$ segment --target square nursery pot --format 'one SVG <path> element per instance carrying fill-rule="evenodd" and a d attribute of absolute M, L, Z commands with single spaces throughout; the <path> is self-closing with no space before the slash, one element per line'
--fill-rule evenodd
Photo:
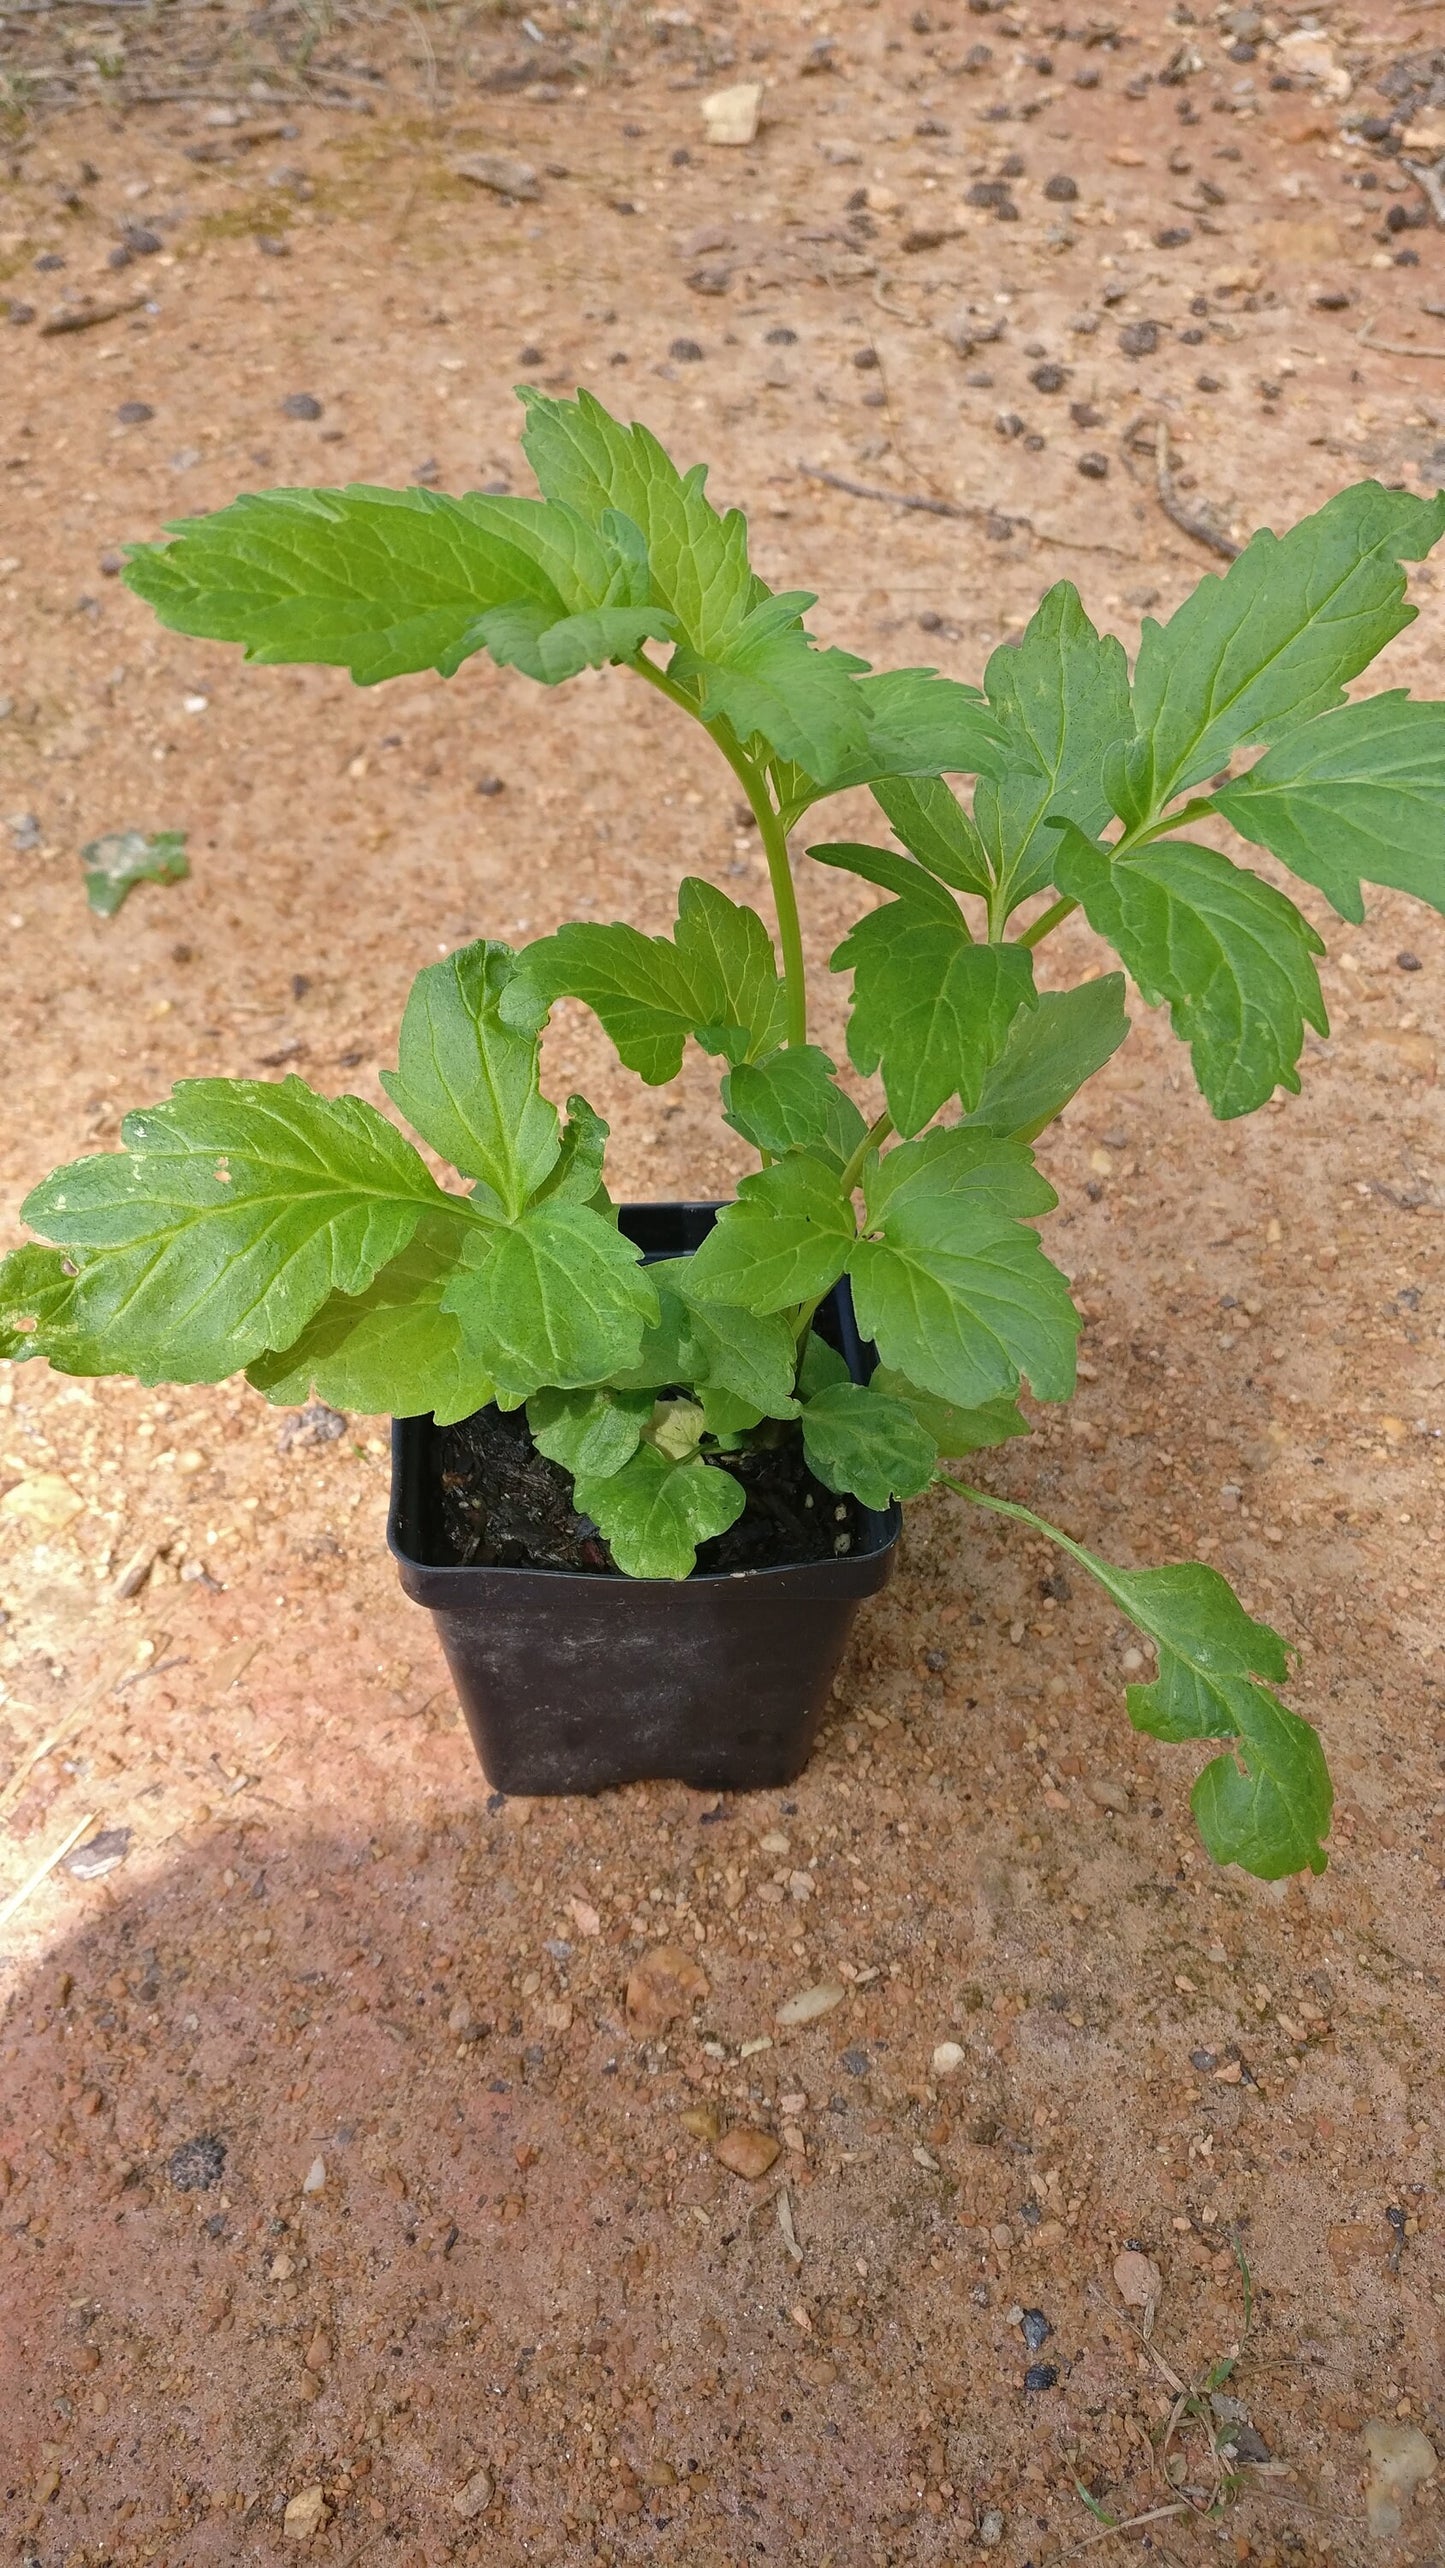
<path fill-rule="evenodd" d="M 432 1613 L 479 1760 L 494 1788 L 518 1796 L 587 1793 L 641 1779 L 669 1777 L 702 1789 L 768 1789 L 788 1784 L 805 1766 L 860 1599 L 880 1589 L 892 1574 L 901 1522 L 897 1506 L 879 1514 L 860 1509 L 856 1548 L 841 1558 L 668 1581 L 540 1568 L 466 1566 L 448 1562 L 442 1524 L 439 1432 L 429 1416 L 394 1420 L 392 1494 L 387 1536 L 407 1595 Z M 691 1253 L 713 1225 L 716 1205 L 654 1204 L 620 1208 L 620 1228 L 652 1259 Z M 846 1278 L 820 1308 L 814 1324 L 842 1353 L 856 1380 L 868 1379 L 874 1352 L 859 1341 Z"/>

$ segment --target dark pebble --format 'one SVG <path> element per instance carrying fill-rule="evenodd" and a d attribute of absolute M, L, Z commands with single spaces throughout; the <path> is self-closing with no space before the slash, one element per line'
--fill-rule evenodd
<path fill-rule="evenodd" d="M 996 433 L 1009 441 L 1024 434 L 1025 422 L 1017 413 L 999 413 L 994 422 Z"/>
<path fill-rule="evenodd" d="M 693 291 L 707 296 L 721 296 L 727 293 L 732 282 L 733 270 L 726 267 L 708 267 L 695 270 L 688 275 L 686 282 Z"/>
<path fill-rule="evenodd" d="M 1140 357 L 1155 354 L 1159 343 L 1159 325 L 1151 320 L 1142 320 L 1122 326 L 1118 342 L 1121 353 L 1128 357 Z"/>
<path fill-rule="evenodd" d="M 124 425 L 140 425 L 151 421 L 155 415 L 153 408 L 141 400 L 129 400 L 119 405 L 115 414 L 118 422 Z"/>
<path fill-rule="evenodd" d="M 1087 65 L 1077 70 L 1073 76 L 1073 85 L 1085 90 L 1097 88 L 1101 81 L 1101 73 L 1095 66 Z"/>
<path fill-rule="evenodd" d="M 545 361 L 545 351 L 534 345 L 528 344 L 519 351 L 516 362 L 528 366 L 539 365 Z"/>
<path fill-rule="evenodd" d="M 1091 449 L 1077 458 L 1077 470 L 1085 478 L 1101 481 L 1109 476 L 1109 458 L 1102 452 Z"/>
<path fill-rule="evenodd" d="M 146 256 L 158 254 L 164 248 L 161 236 L 150 227 L 126 224 L 123 231 L 123 245 L 135 256 Z"/>
<path fill-rule="evenodd" d="M 850 2075 L 856 2078 L 860 2078 L 868 2074 L 870 2063 L 867 2053 L 859 2048 L 850 2048 L 841 2055 L 841 2064 Z"/>
<path fill-rule="evenodd" d="M 1205 342 L 1207 333 L 1195 325 L 1180 331 L 1178 335 L 1181 345 L 1196 346 Z"/>
<path fill-rule="evenodd" d="M 1059 173 L 1052 176 L 1046 181 L 1043 191 L 1044 197 L 1050 202 L 1069 203 L 1077 200 L 1079 193 L 1078 184 L 1073 177 L 1065 173 Z"/>
<path fill-rule="evenodd" d="M 1189 243 L 1193 236 L 1191 228 L 1186 226 L 1165 226 L 1155 231 L 1153 237 L 1155 246 L 1161 249 L 1168 249 L 1183 246 Z"/>
<path fill-rule="evenodd" d="M 1036 453 L 1044 450 L 1046 443 L 1044 436 L 1035 432 L 1025 436 L 1023 443 L 1025 451 Z"/>
<path fill-rule="evenodd" d="M 1392 122 L 1389 118 L 1377 116 L 1366 116 L 1356 129 L 1362 140 L 1375 144 L 1386 142 L 1391 138 L 1393 130 Z"/>
<path fill-rule="evenodd" d="M 1073 402 L 1070 406 L 1070 416 L 1074 425 L 1082 430 L 1102 425 L 1104 414 L 1093 404 L 1084 400 Z"/>
<path fill-rule="evenodd" d="M 112 577 L 118 575 L 125 566 L 125 554 L 114 549 L 103 552 L 99 559 L 99 568 L 103 576 Z"/>
<path fill-rule="evenodd" d="M 274 258 L 288 258 L 292 255 L 289 243 L 280 235 L 261 233 L 256 236 L 256 248 L 260 254 Z"/>
<path fill-rule="evenodd" d="M 700 344 L 692 339 L 684 337 L 674 338 L 669 346 L 668 355 L 674 360 L 687 363 L 702 362 L 704 358 L 704 351 Z"/>
<path fill-rule="evenodd" d="M 112 250 L 108 255 L 107 265 L 112 270 L 118 271 L 126 268 L 133 263 L 133 253 L 128 247 L 121 246 Z"/>
<path fill-rule="evenodd" d="M 917 138 L 946 137 L 950 134 L 951 128 L 941 120 L 930 116 L 921 120 L 913 129 Z"/>
<path fill-rule="evenodd" d="M 1029 380 L 1038 391 L 1048 394 L 1059 392 L 1064 388 L 1067 378 L 1067 369 L 1056 362 L 1049 361 L 1035 366 L 1030 373 Z"/>
<path fill-rule="evenodd" d="M 973 388 L 989 388 L 995 384 L 995 375 L 987 368 L 980 367 L 969 369 L 965 374 L 963 380 L 966 386 Z"/>
<path fill-rule="evenodd" d="M 1413 952 L 1403 950 L 1396 955 L 1396 967 L 1405 972 L 1416 972 L 1423 968 L 1421 961 Z"/>
<path fill-rule="evenodd" d="M 1006 223 L 1018 222 L 1021 218 L 1018 206 L 1009 198 L 994 207 L 994 220 Z"/>
<path fill-rule="evenodd" d="M 1403 249 L 1394 254 L 1393 264 L 1403 267 L 1415 267 L 1419 265 L 1419 253 L 1412 249 Z"/>
<path fill-rule="evenodd" d="M 323 416 L 323 404 L 309 393 L 294 393 L 283 398 L 280 407 L 283 415 L 291 419 L 301 421 L 315 421 Z"/>
<path fill-rule="evenodd" d="M 8 309 L 8 320 L 14 326 L 22 326 L 33 321 L 35 317 L 35 307 L 21 302 L 10 302 Z"/>
<path fill-rule="evenodd" d="M 933 609 L 925 609 L 918 614 L 917 621 L 919 628 L 930 633 L 941 631 L 946 620 L 940 611 Z"/>
<path fill-rule="evenodd" d="M 1026 2392 L 1037 2393 L 1050 2390 L 1057 2386 L 1059 2377 L 1058 2366 L 1051 2364 L 1030 2365 L 1024 2376 L 1024 2388 Z"/>
<path fill-rule="evenodd" d="M 993 62 L 993 49 L 985 43 L 976 43 L 968 48 L 963 58 L 962 67 L 965 73 L 975 75 L 986 71 Z"/>
<path fill-rule="evenodd" d="M 81 1880 L 99 1880 L 124 1862 L 132 1844 L 132 1831 L 128 1826 L 102 1831 L 73 1850 L 65 1860 L 65 1869 L 74 1877 Z"/>
<path fill-rule="evenodd" d="M 1227 59 L 1237 64 L 1252 64 L 1257 58 L 1257 46 L 1243 39 L 1238 39 L 1227 48 Z"/>
<path fill-rule="evenodd" d="M 865 392 L 861 397 L 863 406 L 875 409 L 886 408 L 888 396 L 880 386 Z"/>
<path fill-rule="evenodd" d="M 785 325 L 779 325 L 769 330 L 765 338 L 765 343 L 771 345 L 789 346 L 797 344 L 798 333 Z"/>
<path fill-rule="evenodd" d="M 861 348 L 855 351 L 852 360 L 854 367 L 861 371 L 869 371 L 879 368 L 880 362 L 876 350 L 870 346 Z"/>
<path fill-rule="evenodd" d="M 1315 308 L 1325 311 L 1337 311 L 1349 308 L 1352 298 L 1346 289 L 1336 286 L 1321 288 L 1312 298 Z"/>
<path fill-rule="evenodd" d="M 1196 388 L 1202 392 L 1210 394 L 1219 392 L 1222 387 L 1220 380 L 1207 373 L 1202 373 L 1196 379 Z"/>
<path fill-rule="evenodd" d="M 609 364 L 615 367 L 625 365 L 630 362 L 628 353 L 624 351 L 613 351 L 609 357 Z"/>
<path fill-rule="evenodd" d="M 1003 180 L 979 180 L 972 183 L 966 192 L 965 203 L 974 208 L 996 208 L 1009 199 L 1009 187 Z"/>
<path fill-rule="evenodd" d="M 1216 2053 L 1206 2048 L 1201 2048 L 1190 2052 L 1191 2065 L 1202 2074 L 1210 2072 L 1218 2065 Z"/>
<path fill-rule="evenodd" d="M 1021 2328 L 1028 2350 L 1032 2353 L 1037 2353 L 1054 2330 L 1041 2309 L 1027 2308 L 1022 2312 Z"/>
<path fill-rule="evenodd" d="M 1000 175 L 1007 179 L 1016 179 L 1026 174 L 1026 165 L 1020 153 L 1014 152 L 1007 155 L 1000 165 Z"/>
<path fill-rule="evenodd" d="M 55 253 L 47 253 L 37 257 L 33 263 L 36 270 L 40 272 L 52 272 L 64 269 L 67 263 L 63 255 Z"/>
<path fill-rule="evenodd" d="M 488 774 L 477 780 L 474 790 L 485 798 L 495 798 L 505 790 L 505 780 L 494 774 Z"/>
<path fill-rule="evenodd" d="M 670 165 L 675 168 L 682 168 L 691 165 L 691 154 L 689 149 L 685 147 L 676 147 L 670 155 Z"/>
<path fill-rule="evenodd" d="M 167 2172 L 173 2187 L 183 2192 L 210 2189 L 221 2182 L 227 2153 L 224 2141 L 213 2135 L 200 2135 L 182 2144 L 172 2154 L 167 2163 Z"/>

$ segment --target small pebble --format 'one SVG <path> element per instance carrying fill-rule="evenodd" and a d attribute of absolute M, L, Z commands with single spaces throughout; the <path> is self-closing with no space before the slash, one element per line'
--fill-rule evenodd
<path fill-rule="evenodd" d="M 313 2195 L 322 2191 L 326 2183 L 326 2168 L 324 2159 L 319 2156 L 311 2163 L 303 2183 L 302 2190 L 305 2195 Z"/>
<path fill-rule="evenodd" d="M 1222 389 L 1220 380 L 1207 373 L 1201 373 L 1196 379 L 1196 388 L 1202 392 L 1209 394 L 1216 393 Z"/>
<path fill-rule="evenodd" d="M 1109 471 L 1109 457 L 1098 450 L 1089 450 L 1077 458 L 1077 470 L 1085 478 L 1101 481 L 1107 478 Z"/>
<path fill-rule="evenodd" d="M 1048 201 L 1058 203 L 1070 203 L 1077 200 L 1079 193 L 1078 184 L 1073 177 L 1065 173 L 1057 173 L 1046 181 L 1043 191 L 1044 196 Z"/>
<path fill-rule="evenodd" d="M 1395 957 L 1397 969 L 1409 973 L 1417 972 L 1423 968 L 1420 958 L 1408 950 L 1403 950 Z"/>
<path fill-rule="evenodd" d="M 490 2470 L 484 2467 L 477 2469 L 454 2494 L 451 2501 L 454 2511 L 464 2520 L 470 2521 L 485 2511 L 493 2501 L 493 2478 Z"/>
<path fill-rule="evenodd" d="M 123 425 L 139 425 L 151 421 L 155 415 L 154 409 L 144 401 L 129 400 L 119 405 L 115 415 L 118 422 Z"/>
<path fill-rule="evenodd" d="M 1058 2366 L 1051 2364 L 1031 2365 L 1025 2372 L 1023 2386 L 1027 2393 L 1040 2393 L 1056 2388 L 1059 2377 Z"/>
<path fill-rule="evenodd" d="M 323 404 L 309 393 L 294 393 L 284 397 L 280 406 L 283 415 L 294 420 L 314 421 L 323 417 Z"/>
<path fill-rule="evenodd" d="M 213 2135 L 200 2135 L 178 2146 L 167 2161 L 167 2173 L 173 2186 L 181 2192 L 212 2189 L 222 2181 L 227 2151 L 225 2142 Z"/>
<path fill-rule="evenodd" d="M 677 337 L 670 343 L 668 353 L 670 358 L 678 362 L 687 363 L 703 362 L 704 358 L 704 351 L 701 345 L 691 338 Z"/>
<path fill-rule="evenodd" d="M 798 333 L 786 325 L 778 325 L 766 332 L 766 344 L 780 346 L 789 346 L 797 344 Z"/>
<path fill-rule="evenodd" d="M 1153 237 L 1155 246 L 1161 249 L 1169 249 L 1186 245 L 1193 238 L 1191 227 L 1175 225 L 1162 227 L 1155 232 Z"/>
<path fill-rule="evenodd" d="M 1118 342 L 1121 353 L 1128 357 L 1137 357 L 1155 354 L 1159 344 L 1159 326 L 1155 321 L 1146 319 L 1124 325 L 1119 332 Z"/>
<path fill-rule="evenodd" d="M 1031 2353 L 1037 2353 L 1054 2330 L 1042 2311 L 1036 2308 L 1024 2308 L 1019 2322 L 1026 2345 Z"/>
<path fill-rule="evenodd" d="M 301 2491 L 286 2503 L 282 2524 L 283 2536 L 289 2540 L 305 2542 L 326 2525 L 329 2518 L 321 2483 L 314 2483 Z"/>

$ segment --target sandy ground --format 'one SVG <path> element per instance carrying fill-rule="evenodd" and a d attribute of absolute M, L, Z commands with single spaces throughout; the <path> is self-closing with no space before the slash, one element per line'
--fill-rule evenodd
<path fill-rule="evenodd" d="M 1302 1650 L 1296 1700 L 1322 1726 L 1341 1795 L 1327 1876 L 1272 1892 L 1208 1866 L 1188 1823 L 1189 1758 L 1130 1735 L 1120 1701 L 1129 1635 L 1044 1552 L 940 1501 L 913 1511 L 895 1586 L 864 1613 L 818 1760 L 791 1794 L 723 1803 L 659 1785 L 584 1803 L 498 1804 L 473 1762 L 426 1619 L 403 1601 L 384 1550 L 385 1421 L 312 1443 L 239 1386 L 157 1393 L 12 1369 L 0 1381 L 0 1897 L 75 1838 L 122 1831 L 111 1871 L 53 1869 L 0 1928 L 0 2502 L 10 2557 L 81 2568 L 314 2558 L 375 2568 L 596 2559 L 936 2568 L 1073 2559 L 1109 2516 L 1152 2519 L 1097 2555 L 1270 2564 L 1440 2559 L 1440 2482 L 1407 2504 L 1396 2540 L 1366 2526 L 1364 2424 L 1417 2425 L 1443 2454 L 1440 2095 L 1442 1338 L 1441 926 L 1394 895 L 1349 930 L 1303 893 L 1329 940 L 1330 1039 L 1308 1043 L 1302 1096 L 1234 1127 L 1212 1124 L 1165 1026 L 1136 1003 L 1132 1040 L 1041 1149 L 1062 1201 L 1048 1234 L 1089 1318 L 1080 1398 L 987 1472 L 1123 1561 L 1212 1557 Z M 885 664 L 923 659 L 968 678 L 1060 575 L 1129 640 L 1218 560 L 1159 504 L 1154 423 L 1166 423 L 1177 505 L 1239 531 L 1286 521 L 1365 473 L 1428 488 L 1445 465 L 1441 237 L 1394 158 L 1341 132 L 1434 24 L 1422 11 L 1331 18 L 1323 56 L 1137 8 L 1095 43 L 1032 14 L 840 4 L 831 11 L 639 12 L 571 69 L 562 13 L 541 9 L 541 84 L 520 18 L 484 11 L 438 69 L 343 21 L 328 51 L 374 108 L 227 102 L 225 82 L 125 112 L 14 113 L 0 152 L 0 456 L 5 1201 L 181 1076 L 282 1070 L 374 1098 L 412 972 L 469 935 L 538 933 L 577 910 L 665 927 L 681 871 L 764 897 L 763 869 L 709 748 L 615 673 L 549 698 L 482 664 L 370 693 L 163 634 L 111 576 L 121 544 L 270 481 L 526 482 L 511 383 L 595 384 L 748 507 L 764 574 L 820 591 L 819 630 Z M 624 1077 L 577 1014 L 551 1038 L 550 1070 L 613 1117 L 618 1192 L 714 1192 L 742 1165 L 699 1055 L 665 1104 Z M 116 826 L 187 829 L 192 879 L 91 917 L 77 850 Z M 707 1993 L 650 2038 L 625 2012 L 628 1976 L 658 1944 L 690 1953 Z M 1239 2453 L 1217 2523 L 1194 2515 L 1217 2472 L 1197 2417 L 1163 2444 L 1172 2405 L 1239 2348 L 1211 2430 Z M 1440 693 L 1442 595 L 1429 566 L 1383 678 Z M 700 99 L 734 77 L 768 82 L 756 147 L 710 148 Z M 526 158 L 539 192 L 512 204 L 452 173 L 477 150 Z M 853 890 L 804 867 L 805 928 L 821 967 Z M 838 492 L 801 467 L 969 507 L 953 520 Z M 1160 2276 L 1151 2336 L 1113 2271 L 1132 2244 Z M 751 2180 L 713 2155 L 737 2125 L 783 2144 Z M 85 332 L 41 335 L 89 293 L 145 303 Z M 1099 959 L 1076 921 L 1046 949 L 1061 981 Z M 846 1993 L 799 2030 L 777 2008 L 824 1981 Z M 966 200 L 1005 175 L 1018 221 Z"/>

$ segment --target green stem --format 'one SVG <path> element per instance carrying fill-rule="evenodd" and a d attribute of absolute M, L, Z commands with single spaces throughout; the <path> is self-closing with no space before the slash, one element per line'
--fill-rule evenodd
<path fill-rule="evenodd" d="M 1019 1522 L 1044 1535 L 1048 1540 L 1068 1553 L 1096 1582 L 1100 1577 L 1100 1563 L 1062 1531 L 1021 1504 L 1003 1499 L 939 1471 L 935 1483 L 987 1510 Z"/>
<path fill-rule="evenodd" d="M 862 1138 L 844 1169 L 840 1181 L 840 1191 L 846 1201 L 852 1195 L 869 1152 L 880 1145 L 894 1129 L 891 1115 L 886 1111 L 880 1115 Z"/>
<path fill-rule="evenodd" d="M 795 1046 L 807 1042 L 806 970 L 796 892 L 789 861 L 786 830 L 769 795 L 763 772 L 747 755 L 725 722 L 702 724 L 728 762 L 743 789 L 758 826 L 768 865 L 782 957 L 788 1043 Z M 697 705 L 641 652 L 630 665 L 671 702 L 702 721 Z"/>
<path fill-rule="evenodd" d="M 1016 942 L 1027 948 L 1035 948 L 1058 925 L 1079 907 L 1077 900 L 1069 897 L 1060 897 L 1053 902 L 1028 929 L 1021 934 Z"/>

